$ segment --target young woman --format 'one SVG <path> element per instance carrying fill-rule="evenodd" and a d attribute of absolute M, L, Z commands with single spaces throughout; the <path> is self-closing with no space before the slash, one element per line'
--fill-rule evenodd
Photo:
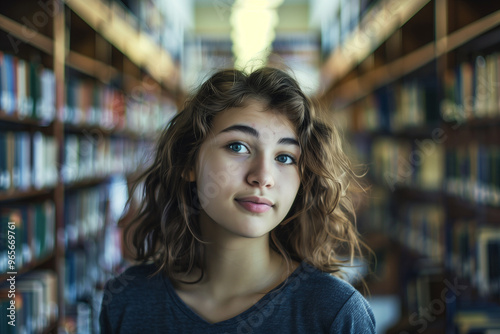
<path fill-rule="evenodd" d="M 169 124 L 159 141 L 154 162 L 144 174 L 144 200 L 136 217 L 126 231 L 133 241 L 140 264 L 132 267 L 106 285 L 100 318 L 102 333 L 375 333 L 375 321 L 368 302 L 350 285 L 339 278 L 344 264 L 339 254 L 352 256 L 360 251 L 360 242 L 353 222 L 354 213 L 350 195 L 355 176 L 341 147 L 340 137 L 326 117 L 316 110 L 291 76 L 278 69 L 262 68 L 248 75 L 236 70 L 220 71 L 207 80 Z"/>

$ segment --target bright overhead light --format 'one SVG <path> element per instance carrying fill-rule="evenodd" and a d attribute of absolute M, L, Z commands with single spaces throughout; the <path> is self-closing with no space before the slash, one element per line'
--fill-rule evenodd
<path fill-rule="evenodd" d="M 265 65 L 269 54 L 271 45 L 275 37 L 275 28 L 279 22 L 279 18 L 277 12 L 277 8 L 282 4 L 283 0 L 236 0 L 233 6 L 230 20 L 232 28 L 231 36 L 233 43 L 233 53 L 235 57 L 235 67 L 250 72 L 256 68 L 261 67 Z"/>

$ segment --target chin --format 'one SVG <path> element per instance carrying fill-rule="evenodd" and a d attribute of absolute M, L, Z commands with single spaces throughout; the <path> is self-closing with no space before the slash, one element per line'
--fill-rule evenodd
<path fill-rule="evenodd" d="M 263 229 L 262 226 L 256 226 L 253 224 L 244 224 L 247 226 L 238 226 L 238 228 L 233 230 L 232 232 L 237 235 L 246 238 L 259 238 L 269 233 L 270 231 L 266 229 Z"/>

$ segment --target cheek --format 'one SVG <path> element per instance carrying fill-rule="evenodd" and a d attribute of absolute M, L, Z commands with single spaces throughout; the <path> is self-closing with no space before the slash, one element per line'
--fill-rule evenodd
<path fill-rule="evenodd" d="M 228 163 L 221 159 L 214 158 L 214 159 L 205 159 L 202 164 L 198 164 L 197 169 L 197 180 L 198 196 L 200 197 L 203 207 L 205 207 L 214 201 L 213 200 L 221 196 L 226 198 L 231 192 L 231 186 L 235 184 L 235 180 L 241 172 L 241 167 L 238 167 L 237 164 L 232 163 Z"/>
<path fill-rule="evenodd" d="M 297 171 L 292 171 L 289 173 L 285 174 L 285 178 L 283 182 L 284 188 L 285 189 L 291 193 L 289 194 L 294 194 L 294 198 L 298 190 L 300 185 L 300 178 Z"/>

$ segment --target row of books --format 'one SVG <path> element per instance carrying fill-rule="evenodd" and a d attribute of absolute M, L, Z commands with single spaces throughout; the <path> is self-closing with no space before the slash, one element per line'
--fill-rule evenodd
<path fill-rule="evenodd" d="M 374 1 L 368 0 L 355 0 L 353 1 L 343 0 L 341 1 L 314 1 L 312 8 L 312 16 L 316 19 L 321 22 L 322 52 L 326 58 L 333 50 L 342 44 L 356 28 L 359 24 L 362 17 Z"/>
<path fill-rule="evenodd" d="M 0 206 L 0 226 L 1 230 L 0 251 L 3 255 L 0 259 L 0 273 L 4 274 L 9 271 L 18 271 L 31 263 L 35 263 L 39 260 L 51 254 L 55 248 L 55 230 L 56 226 L 55 217 L 55 205 L 50 199 L 42 202 L 37 202 L 26 204 L 11 204 L 7 206 Z M 15 259 L 9 263 L 9 259 L 6 255 L 10 245 L 15 244 Z M 8 237 L 13 234 L 13 238 Z"/>
<path fill-rule="evenodd" d="M 66 88 L 66 103 L 63 115 L 63 121 L 68 124 L 77 125 L 95 125 L 107 130 L 113 130 L 117 131 L 126 130 L 139 134 L 150 134 L 162 129 L 177 112 L 175 105 L 171 100 L 164 96 L 160 97 L 155 94 L 153 88 L 144 84 L 135 87 L 129 95 L 120 90 L 93 80 L 84 80 L 73 78 L 70 79 Z"/>
<path fill-rule="evenodd" d="M 450 146 L 446 150 L 445 191 L 449 194 L 455 196 L 477 203 L 495 206 L 500 206 L 500 148 L 495 145 L 489 145 L 481 143 L 477 141 L 470 141 L 467 145 L 455 146 Z"/>
<path fill-rule="evenodd" d="M 71 256 L 72 252 L 79 248 L 85 252 L 93 253 L 85 257 L 93 258 L 87 261 L 98 260 L 98 265 L 102 270 L 111 271 L 121 262 L 121 239 L 117 223 L 125 212 L 128 195 L 128 188 L 126 180 L 123 176 L 114 176 L 108 181 L 99 185 L 77 190 L 69 191 L 65 193 L 66 200 L 64 210 L 64 237 L 65 247 L 69 250 L 66 255 Z M 71 261 L 81 261 L 75 257 Z"/>
<path fill-rule="evenodd" d="M 161 130 L 176 113 L 177 109 L 173 101 L 165 96 L 160 96 L 145 84 L 134 88 L 131 93 L 127 95 L 122 91 L 107 85 L 89 80 L 69 79 L 66 88 L 66 103 L 62 117 L 64 122 L 69 124 L 88 125 L 97 125 L 107 129 L 122 130 L 126 129 L 139 134 L 148 134 Z M 0 51 L 0 112 L 14 116 L 21 120 L 27 118 L 40 120 L 41 124 L 51 123 L 56 116 L 55 91 L 55 77 L 53 71 L 42 66 L 34 61 L 30 62 Z"/>
<path fill-rule="evenodd" d="M 103 235 L 93 240 L 88 240 L 83 247 L 73 248 L 67 248 L 65 256 L 65 300 L 67 304 L 72 305 L 91 298 L 95 291 L 103 287 L 105 282 L 111 277 L 120 265 L 122 260 L 121 253 L 121 245 L 120 230 L 115 226 L 110 225 L 103 229 Z M 111 262 L 108 259 L 113 258 Z"/>
<path fill-rule="evenodd" d="M 79 124 L 99 125 L 105 128 L 114 128 L 123 129 L 125 122 L 125 111 L 124 96 L 123 92 L 110 86 L 91 80 L 82 80 L 70 79 L 67 84 L 66 91 L 66 103 L 63 118 L 64 123 Z"/>
<path fill-rule="evenodd" d="M 97 236 L 98 232 L 104 228 L 106 215 L 107 201 L 106 184 L 100 184 L 100 185 L 86 188 L 76 191 L 67 191 L 65 195 L 64 220 L 64 228 L 65 242 L 67 246 L 80 243 L 86 240 L 91 240 Z"/>
<path fill-rule="evenodd" d="M 317 35 L 308 33 L 300 34 L 286 34 L 282 33 L 277 35 L 272 43 L 272 53 L 269 57 L 268 61 L 268 65 L 278 67 L 285 63 L 291 70 L 301 87 L 307 95 L 312 96 L 318 92 L 320 80 L 320 43 Z"/>
<path fill-rule="evenodd" d="M 64 320 L 64 326 L 71 326 L 71 323 L 81 326 L 94 328 L 94 330 L 88 332 L 98 332 L 98 319 L 100 311 L 101 303 L 107 301 L 108 296 L 103 295 L 102 288 L 108 279 L 117 275 L 124 269 L 121 253 L 121 232 L 116 225 L 107 225 L 104 230 L 103 236 L 86 242 L 84 247 L 70 248 L 66 250 L 65 259 L 64 293 L 66 310 L 70 311 Z M 122 284 L 129 284 L 126 277 Z"/>
<path fill-rule="evenodd" d="M 27 118 L 39 119 L 43 122 L 50 122 L 56 117 L 55 92 L 55 76 L 51 69 L 45 68 L 35 61 L 30 62 L 0 51 L 0 110 L 9 115 L 17 114 L 20 119 Z"/>
<path fill-rule="evenodd" d="M 400 205 L 398 209 L 398 222 L 395 231 L 397 238 L 400 242 L 432 262 L 437 263 L 444 263 L 445 245 L 445 211 L 441 205 L 433 203 L 429 204 L 420 203 L 412 203 L 410 204 Z"/>
<path fill-rule="evenodd" d="M 364 140 L 360 138 L 355 140 L 355 148 L 360 160 L 368 164 L 369 172 L 378 183 L 383 184 L 392 191 L 400 186 L 433 191 L 439 191 L 443 189 L 447 194 L 465 199 L 477 203 L 495 206 L 500 206 L 500 149 L 493 144 L 481 142 L 477 136 L 467 141 L 467 145 L 454 145 L 449 136 L 438 136 L 436 137 L 410 140 L 387 137 L 380 137 Z M 450 140 L 450 145 L 443 145 L 445 140 Z"/>
<path fill-rule="evenodd" d="M 488 298 L 500 297 L 500 272 L 498 265 L 500 258 L 500 229 L 496 226 L 481 223 L 474 219 L 460 219 L 446 223 L 445 211 L 442 205 L 433 203 L 429 204 L 407 203 L 401 202 L 396 205 L 386 204 L 381 217 L 377 212 L 381 211 L 377 205 L 371 205 L 360 217 L 360 228 L 366 230 L 366 225 L 370 225 L 369 232 L 375 230 L 371 224 L 373 220 L 376 224 L 381 219 L 385 220 L 384 226 L 379 224 L 380 229 L 376 231 L 390 236 L 432 263 L 439 266 L 444 264 L 448 270 L 462 281 L 466 281 L 467 287 L 476 289 L 481 297 Z M 390 202 L 389 195 L 378 192 L 370 197 L 375 199 L 375 204 Z M 391 208 L 397 207 L 396 212 L 391 212 Z"/>
<path fill-rule="evenodd" d="M 11 190 L 26 190 L 31 188 L 40 189 L 44 187 L 50 187 L 56 184 L 58 175 L 57 164 L 58 147 L 54 137 L 45 135 L 40 132 L 31 133 L 22 131 L 17 132 L 9 131 L 0 131 L 0 191 Z"/>
<path fill-rule="evenodd" d="M 497 264 L 500 263 L 500 230 L 498 227 L 485 225 L 476 220 L 459 219 L 459 220 L 452 222 L 451 237 L 451 252 L 449 253 L 447 261 L 450 268 L 455 274 L 466 280 L 472 287 L 476 288 L 483 297 L 491 297 L 495 296 L 500 297 L 500 271 Z"/>
<path fill-rule="evenodd" d="M 65 194 L 64 219 L 64 237 L 66 247 L 70 247 L 84 244 L 89 240 L 111 237 L 105 233 L 111 232 L 106 230 L 107 226 L 115 226 L 124 213 L 125 207 L 128 197 L 128 188 L 125 178 L 121 176 L 115 176 L 105 182 L 98 185 L 75 190 L 68 190 Z M 115 262 L 115 253 L 108 251 L 101 255 L 114 254 L 104 262 L 111 263 L 111 267 Z"/>
<path fill-rule="evenodd" d="M 349 108 L 351 109 L 351 127 L 352 131 L 361 132 L 372 132 L 376 131 L 389 132 L 399 132 L 409 128 L 418 128 L 430 124 L 436 123 L 440 117 L 438 108 L 436 107 L 439 103 L 437 97 L 437 85 L 434 79 L 409 79 L 405 81 L 386 86 L 367 96 Z"/>
<path fill-rule="evenodd" d="M 232 49 L 232 42 L 230 38 L 212 37 L 205 36 L 201 37 L 191 37 L 186 39 L 184 60 L 181 65 L 183 66 L 182 70 L 183 74 L 182 82 L 183 88 L 187 91 L 191 91 L 203 83 L 214 71 L 214 69 L 232 67 L 234 64 Z"/>
<path fill-rule="evenodd" d="M 492 53 L 494 54 L 481 55 L 470 61 L 464 61 L 455 68 L 447 71 L 444 78 L 444 87 L 445 97 L 441 104 L 441 113 L 446 121 L 462 123 L 472 119 L 483 118 L 487 117 L 496 118 L 500 116 L 500 53 Z"/>
<path fill-rule="evenodd" d="M 391 137 L 378 137 L 373 141 L 371 149 L 371 155 L 368 159 L 371 174 L 377 182 L 386 186 L 392 191 L 401 186 L 431 191 L 441 190 L 444 175 L 445 155 L 444 147 L 431 139 L 416 139 L 412 141 L 396 139 Z"/>
<path fill-rule="evenodd" d="M 413 251 L 417 254 L 437 264 L 444 263 L 445 257 L 445 224 L 446 214 L 443 206 L 437 203 L 415 202 L 408 201 L 403 198 L 394 199 L 390 191 L 380 186 L 376 185 L 370 189 L 369 195 L 367 198 L 366 208 L 360 211 L 359 228 L 362 233 L 369 233 L 384 234 Z"/>
<path fill-rule="evenodd" d="M 62 169 L 62 178 L 64 183 L 70 183 L 100 177 L 105 177 L 111 174 L 120 173 L 131 173 L 136 171 L 146 164 L 148 159 L 148 153 L 151 149 L 151 142 L 144 140 L 132 140 L 127 138 L 99 136 L 99 133 L 85 133 L 84 135 L 68 134 L 65 139 L 64 144 L 64 159 Z"/>
<path fill-rule="evenodd" d="M 498 306 L 489 305 L 487 306 L 465 308 L 467 309 L 461 309 L 454 314 L 453 321 L 457 329 L 456 334 L 494 334 L 500 332 L 500 321 L 498 318 L 498 314 L 500 314 L 500 307 Z"/>
<path fill-rule="evenodd" d="M 395 223 L 395 219 L 391 212 L 392 203 L 390 195 L 392 194 L 388 189 L 374 183 L 370 188 L 369 192 L 365 199 L 364 205 L 358 212 L 359 219 L 358 228 L 362 234 L 366 234 L 375 233 L 375 234 L 384 233 L 391 231 Z"/>
<path fill-rule="evenodd" d="M 57 295 L 57 276 L 53 271 L 47 270 L 36 270 L 20 276 L 16 277 L 15 286 L 15 292 L 11 292 L 9 285 L 2 284 L 0 287 L 0 305 L 3 315 L 0 319 L 0 332 L 7 334 L 36 333 L 42 333 L 53 325 L 54 327 L 58 316 Z"/>
<path fill-rule="evenodd" d="M 124 8 L 121 1 L 113 1 L 113 9 L 129 23 L 133 26 L 139 26 L 142 32 L 146 34 L 165 49 L 174 59 L 178 60 L 182 54 L 183 43 L 184 39 L 184 27 L 191 24 L 192 6 L 191 2 L 165 1 L 139 1 L 129 0 L 125 2 L 128 8 Z M 232 5 L 230 1 L 220 0 L 212 4 L 213 8 L 220 13 L 223 12 L 229 14 Z"/>
<path fill-rule="evenodd" d="M 106 301 L 109 296 L 103 296 L 102 288 L 107 280 L 124 270 L 124 264 L 122 254 L 122 232 L 117 223 L 124 213 L 128 196 L 128 189 L 125 177 L 115 176 L 107 183 L 84 190 L 72 191 L 67 193 L 68 203 L 65 207 L 66 250 L 65 255 L 65 281 L 64 288 L 65 294 L 66 316 L 63 323 L 63 327 L 93 328 L 88 332 L 98 332 L 98 320 L 101 304 Z M 129 284 L 125 280 L 122 284 Z"/>

